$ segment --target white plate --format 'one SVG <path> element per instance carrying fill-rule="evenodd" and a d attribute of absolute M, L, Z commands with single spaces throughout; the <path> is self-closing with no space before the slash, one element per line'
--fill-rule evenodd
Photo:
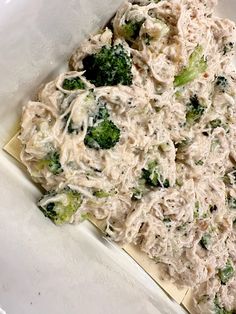
<path fill-rule="evenodd" d="M 150 314 L 159 313 L 166 314 L 183 313 L 179 307 L 167 298 L 154 282 L 130 259 L 125 254 L 111 247 L 87 223 L 77 226 L 56 227 L 46 220 L 34 204 L 40 193 L 16 163 L 4 153 L 0 151 L 0 190 L 1 194 L 0 215 L 0 306 L 9 314 L 108 314 Z M 0 2 L 0 67 L 1 71 L 0 84 L 0 144 L 4 145 L 14 132 L 13 127 L 20 114 L 22 104 L 40 84 L 56 74 L 81 39 L 107 20 L 113 13 L 121 1 L 71 0 L 39 0 L 35 1 L 25 0 L 6 0 Z M 236 19 L 236 4 L 234 0 L 220 1 L 221 15 Z"/>

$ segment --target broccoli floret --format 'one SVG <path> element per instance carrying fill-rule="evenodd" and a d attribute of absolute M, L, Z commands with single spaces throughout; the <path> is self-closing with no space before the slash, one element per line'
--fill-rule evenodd
<path fill-rule="evenodd" d="M 84 89 L 85 89 L 85 84 L 81 79 L 80 77 L 72 77 L 74 78 L 64 79 L 62 86 L 63 89 L 71 91 L 71 90 Z"/>
<path fill-rule="evenodd" d="M 111 47 L 103 46 L 100 51 L 95 54 L 89 55 L 83 59 L 83 65 L 85 72 L 84 74 L 87 79 L 97 87 L 102 86 L 112 86 L 120 84 L 125 85 L 132 85 L 132 71 L 131 73 L 132 64 L 131 59 L 126 52 L 121 44 Z"/>
<path fill-rule="evenodd" d="M 144 19 L 140 20 L 142 21 L 133 21 L 135 20 L 126 21 L 125 23 L 122 27 L 122 34 L 124 38 L 128 41 L 132 41 L 136 40 L 139 35 L 140 30 L 142 25 L 144 21 Z"/>
<path fill-rule="evenodd" d="M 158 163 L 155 161 L 151 161 L 153 162 L 149 162 L 147 169 L 143 168 L 142 171 L 142 179 L 144 179 L 146 184 L 149 186 L 156 187 L 162 187 L 167 188 L 170 186 L 169 181 L 168 179 L 163 179 L 163 177 L 160 173 L 158 167 Z"/>
<path fill-rule="evenodd" d="M 58 152 L 55 152 L 53 153 L 48 156 L 48 161 L 47 159 L 48 164 L 48 168 L 52 173 L 56 175 L 61 173 L 63 171 L 61 165 L 60 160 L 60 156 Z"/>
<path fill-rule="evenodd" d="M 226 78 L 223 76 L 218 76 L 216 79 L 215 84 L 219 91 L 224 92 L 225 92 L 228 86 L 228 82 L 227 78 Z"/>
<path fill-rule="evenodd" d="M 195 95 L 190 98 L 190 103 L 187 104 L 186 122 L 191 125 L 199 122 L 203 114 L 205 109 L 200 103 L 197 96 Z"/>
<path fill-rule="evenodd" d="M 103 105 L 99 107 L 99 108 L 93 119 L 94 126 L 90 126 L 87 131 L 87 133 L 84 140 L 85 145 L 91 148 L 100 149 L 109 149 L 115 146 L 118 141 L 119 141 L 120 137 L 120 131 L 116 125 L 110 120 L 108 119 L 109 117 L 109 113 L 105 105 Z"/>
<path fill-rule="evenodd" d="M 131 200 L 136 201 L 141 199 L 145 193 L 149 191 L 151 186 L 151 188 L 161 187 L 164 188 L 169 188 L 170 184 L 168 179 L 164 179 L 159 169 L 158 164 L 156 161 L 152 161 L 148 163 L 147 167 L 142 169 L 141 177 L 140 177 L 138 182 L 138 186 L 133 189 L 133 193 L 131 199 Z"/>
<path fill-rule="evenodd" d="M 70 221 L 73 214 L 77 211 L 80 206 L 82 201 L 80 193 L 74 191 L 69 188 L 67 188 L 57 193 L 52 192 L 43 196 L 43 198 L 39 201 L 38 205 L 40 209 L 46 217 L 50 218 L 56 225 L 60 225 Z"/>
<path fill-rule="evenodd" d="M 98 190 L 94 192 L 93 195 L 98 198 L 106 198 L 110 196 L 110 193 L 107 192 L 103 190 Z"/>
<path fill-rule="evenodd" d="M 64 171 L 63 170 L 60 161 L 60 156 L 58 152 L 56 151 L 49 153 L 46 157 L 38 162 L 37 165 L 38 168 L 41 169 L 45 167 L 52 173 L 55 175 L 57 175 Z"/>
<path fill-rule="evenodd" d="M 228 260 L 224 268 L 219 270 L 219 273 L 218 274 L 220 278 L 222 284 L 226 284 L 234 275 L 234 269 L 230 261 Z"/>
<path fill-rule="evenodd" d="M 100 149 L 109 149 L 115 146 L 118 141 L 119 141 L 120 137 L 120 131 L 117 127 L 112 121 L 106 119 L 102 121 L 96 126 L 90 127 L 89 126 L 86 136 L 84 140 L 85 145 L 91 148 Z"/>
<path fill-rule="evenodd" d="M 211 235 L 209 234 L 204 234 L 201 239 L 200 242 L 199 242 L 202 247 L 202 248 L 207 249 L 211 242 Z"/>
<path fill-rule="evenodd" d="M 197 46 L 193 52 L 190 56 L 188 64 L 177 76 L 175 76 L 174 82 L 174 86 L 177 87 L 182 86 L 196 79 L 199 75 L 200 74 L 206 71 L 207 67 L 207 63 L 203 55 L 203 49 L 201 46 Z"/>

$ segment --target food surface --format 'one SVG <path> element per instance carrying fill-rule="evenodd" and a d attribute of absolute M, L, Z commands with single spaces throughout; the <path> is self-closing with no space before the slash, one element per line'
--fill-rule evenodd
<path fill-rule="evenodd" d="M 84 42 L 71 57 L 69 64 L 71 71 L 61 74 L 58 78 L 44 86 L 39 93 L 37 101 L 31 101 L 24 106 L 23 110 L 20 139 L 23 145 L 21 157 L 34 181 L 40 183 L 47 192 L 38 203 L 42 212 L 56 224 L 79 222 L 91 214 L 97 219 L 106 221 L 106 232 L 114 241 L 135 244 L 161 267 L 166 278 L 181 286 L 194 287 L 193 304 L 195 313 L 233 314 L 236 310 L 236 100 L 236 76 L 233 64 L 235 23 L 218 17 L 213 12 L 217 0 L 181 0 L 157 1 L 137 0 L 124 3 L 108 26 Z"/>

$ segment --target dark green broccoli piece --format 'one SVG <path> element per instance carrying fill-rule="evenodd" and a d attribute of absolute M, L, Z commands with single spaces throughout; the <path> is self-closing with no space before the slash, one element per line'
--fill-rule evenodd
<path fill-rule="evenodd" d="M 87 131 L 87 133 L 84 140 L 85 145 L 91 148 L 100 149 L 108 149 L 114 147 L 119 140 L 120 138 L 120 131 L 116 125 L 110 120 L 108 119 L 109 117 L 109 113 L 105 105 L 103 105 L 98 108 L 98 112 L 95 115 L 93 119 L 94 126 L 90 126 Z"/>
<path fill-rule="evenodd" d="M 207 249 L 208 249 L 209 246 L 211 242 L 211 235 L 209 234 L 204 234 L 201 239 L 199 243 L 202 247 L 202 248 Z"/>
<path fill-rule="evenodd" d="M 218 274 L 220 278 L 222 284 L 226 284 L 234 275 L 234 269 L 230 261 L 228 260 L 224 268 L 219 270 Z"/>
<path fill-rule="evenodd" d="M 234 42 L 229 42 L 225 44 L 223 48 L 223 55 L 225 55 L 231 51 L 233 50 L 234 46 Z"/>
<path fill-rule="evenodd" d="M 118 141 L 119 141 L 120 137 L 120 131 L 117 127 L 112 121 L 106 119 L 102 121 L 96 126 L 90 127 L 89 126 L 86 136 L 84 140 L 85 145 L 91 148 L 100 149 L 109 149 L 115 146 Z"/>
<path fill-rule="evenodd" d="M 126 21 L 125 23 L 122 27 L 122 34 L 124 38 L 128 41 L 132 41 L 136 40 L 139 35 L 140 30 L 142 25 L 144 21 L 144 19 L 140 20 L 142 21 L 133 21 L 135 20 Z"/>
<path fill-rule="evenodd" d="M 110 196 L 110 193 L 107 192 L 102 190 L 98 190 L 94 192 L 93 191 L 93 195 L 98 198 L 105 198 Z"/>
<path fill-rule="evenodd" d="M 60 225 L 70 221 L 73 214 L 77 211 L 80 206 L 82 201 L 80 193 L 67 188 L 57 193 L 52 192 L 43 196 L 38 203 L 40 209 L 46 217 L 50 218 L 56 225 Z"/>
<path fill-rule="evenodd" d="M 81 79 L 80 77 L 71 77 L 73 78 L 64 79 L 62 86 L 63 89 L 71 91 L 71 90 L 84 89 L 85 89 L 85 84 Z"/>
<path fill-rule="evenodd" d="M 203 114 L 205 109 L 200 103 L 198 99 L 197 95 L 195 95 L 190 98 L 190 103 L 187 104 L 186 122 L 191 125 L 192 125 L 199 122 Z"/>
<path fill-rule="evenodd" d="M 182 86 L 196 79 L 199 75 L 200 74 L 206 71 L 207 67 L 207 63 L 203 55 L 203 49 L 201 46 L 197 46 L 193 52 L 190 56 L 188 64 L 177 76 L 175 76 L 174 82 L 174 86 L 177 87 Z"/>
<path fill-rule="evenodd" d="M 133 76 L 131 71 L 132 65 L 131 59 L 126 52 L 121 44 L 110 47 L 103 46 L 100 51 L 95 54 L 89 55 L 83 59 L 83 65 L 85 72 L 84 74 L 87 79 L 97 87 L 102 86 L 112 86 L 120 84 L 125 85 L 131 85 Z"/>
<path fill-rule="evenodd" d="M 158 163 L 155 161 L 149 162 L 149 163 L 146 170 L 144 167 L 142 170 L 142 179 L 144 179 L 146 184 L 146 185 L 154 187 L 162 187 L 167 188 L 170 186 L 169 181 L 168 179 L 163 179 L 163 177 L 160 173 L 158 167 Z"/>
<path fill-rule="evenodd" d="M 46 159 L 39 160 L 37 164 L 38 169 L 43 169 L 41 168 L 47 167 L 49 171 L 55 175 L 57 175 L 64 171 L 63 170 L 60 161 L 60 156 L 58 152 L 56 151 L 50 153 L 44 158 Z"/>

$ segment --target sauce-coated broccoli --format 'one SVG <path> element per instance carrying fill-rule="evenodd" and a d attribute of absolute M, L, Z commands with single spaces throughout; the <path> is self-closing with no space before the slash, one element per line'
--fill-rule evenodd
<path fill-rule="evenodd" d="M 85 84 L 81 79 L 80 77 L 74 77 L 72 78 L 64 79 L 62 86 L 63 89 L 71 91 L 71 90 L 84 89 L 85 89 Z"/>
<path fill-rule="evenodd" d="M 133 20 L 127 21 L 126 22 L 122 27 L 122 34 L 124 38 L 128 41 L 132 41 L 136 40 L 139 35 L 140 30 L 142 25 L 144 21 L 144 19 L 140 20 L 142 21 L 137 21 Z"/>
<path fill-rule="evenodd" d="M 206 71 L 207 67 L 207 63 L 203 55 L 203 49 L 201 46 L 197 46 L 193 52 L 190 56 L 188 64 L 177 76 L 175 76 L 174 82 L 174 86 L 177 87 L 182 86 L 196 79 L 199 75 L 200 74 Z"/>
<path fill-rule="evenodd" d="M 57 175 L 64 171 L 63 170 L 60 161 L 60 156 L 58 152 L 56 151 L 49 153 L 45 158 L 41 160 L 37 163 L 37 168 L 39 169 L 43 169 L 45 166 L 52 174 Z"/>
<path fill-rule="evenodd" d="M 120 135 L 120 131 L 114 123 L 110 120 L 105 119 L 96 126 L 90 127 L 88 129 L 86 136 L 84 140 L 85 145 L 91 148 L 100 149 L 109 149 L 115 146 L 118 141 L 119 141 Z"/>
<path fill-rule="evenodd" d="M 85 71 L 84 76 L 96 86 L 112 86 L 120 84 L 125 85 L 132 85 L 132 74 L 131 70 L 132 66 L 131 58 L 130 58 L 121 44 L 119 44 L 111 47 L 103 46 L 100 51 L 95 54 L 89 55 L 83 59 L 83 66 Z"/>
<path fill-rule="evenodd" d="M 230 261 L 228 260 L 224 268 L 219 270 L 219 273 L 218 274 L 220 278 L 222 284 L 226 284 L 234 275 L 234 269 Z"/>
<path fill-rule="evenodd" d="M 73 214 L 77 211 L 80 206 L 82 201 L 80 193 L 76 191 L 71 190 L 70 188 L 66 188 L 59 192 L 58 193 L 52 192 L 43 196 L 39 201 L 38 205 L 40 209 L 46 217 L 50 218 L 56 225 L 60 225 L 70 221 Z"/>
<path fill-rule="evenodd" d="M 94 119 L 95 122 L 99 120 L 103 120 L 109 118 L 109 113 L 105 105 L 103 105 L 99 107 L 98 112 L 95 116 Z"/>
<path fill-rule="evenodd" d="M 131 197 L 132 200 L 135 201 L 139 200 L 143 197 L 146 192 L 150 191 L 150 188 L 158 188 L 156 187 L 169 188 L 170 184 L 168 179 L 164 179 L 162 173 L 161 175 L 160 170 L 157 162 L 156 161 L 152 161 L 148 163 L 146 167 L 142 169 L 141 177 L 139 178 L 138 182 L 138 186 L 133 189 L 133 193 Z"/>
<path fill-rule="evenodd" d="M 149 162 L 147 169 L 145 168 L 142 169 L 142 179 L 144 179 L 146 184 L 149 186 L 156 187 L 163 187 L 167 188 L 170 186 L 169 181 L 168 179 L 163 179 L 163 177 L 160 173 L 159 169 L 158 168 L 158 163 L 155 161 Z"/>
<path fill-rule="evenodd" d="M 187 123 L 191 125 L 199 122 L 203 114 L 205 109 L 200 103 L 197 96 L 195 95 L 190 98 L 190 102 L 187 104 L 186 121 Z"/>
<path fill-rule="evenodd" d="M 95 115 L 93 120 L 94 126 L 92 126 L 88 127 L 87 133 L 84 140 L 85 145 L 91 148 L 98 149 L 109 149 L 115 146 L 118 141 L 119 141 L 120 137 L 120 131 L 118 127 L 110 120 L 109 119 L 109 113 L 106 107 L 107 106 L 102 105 L 104 106 L 99 107 L 98 111 Z"/>

